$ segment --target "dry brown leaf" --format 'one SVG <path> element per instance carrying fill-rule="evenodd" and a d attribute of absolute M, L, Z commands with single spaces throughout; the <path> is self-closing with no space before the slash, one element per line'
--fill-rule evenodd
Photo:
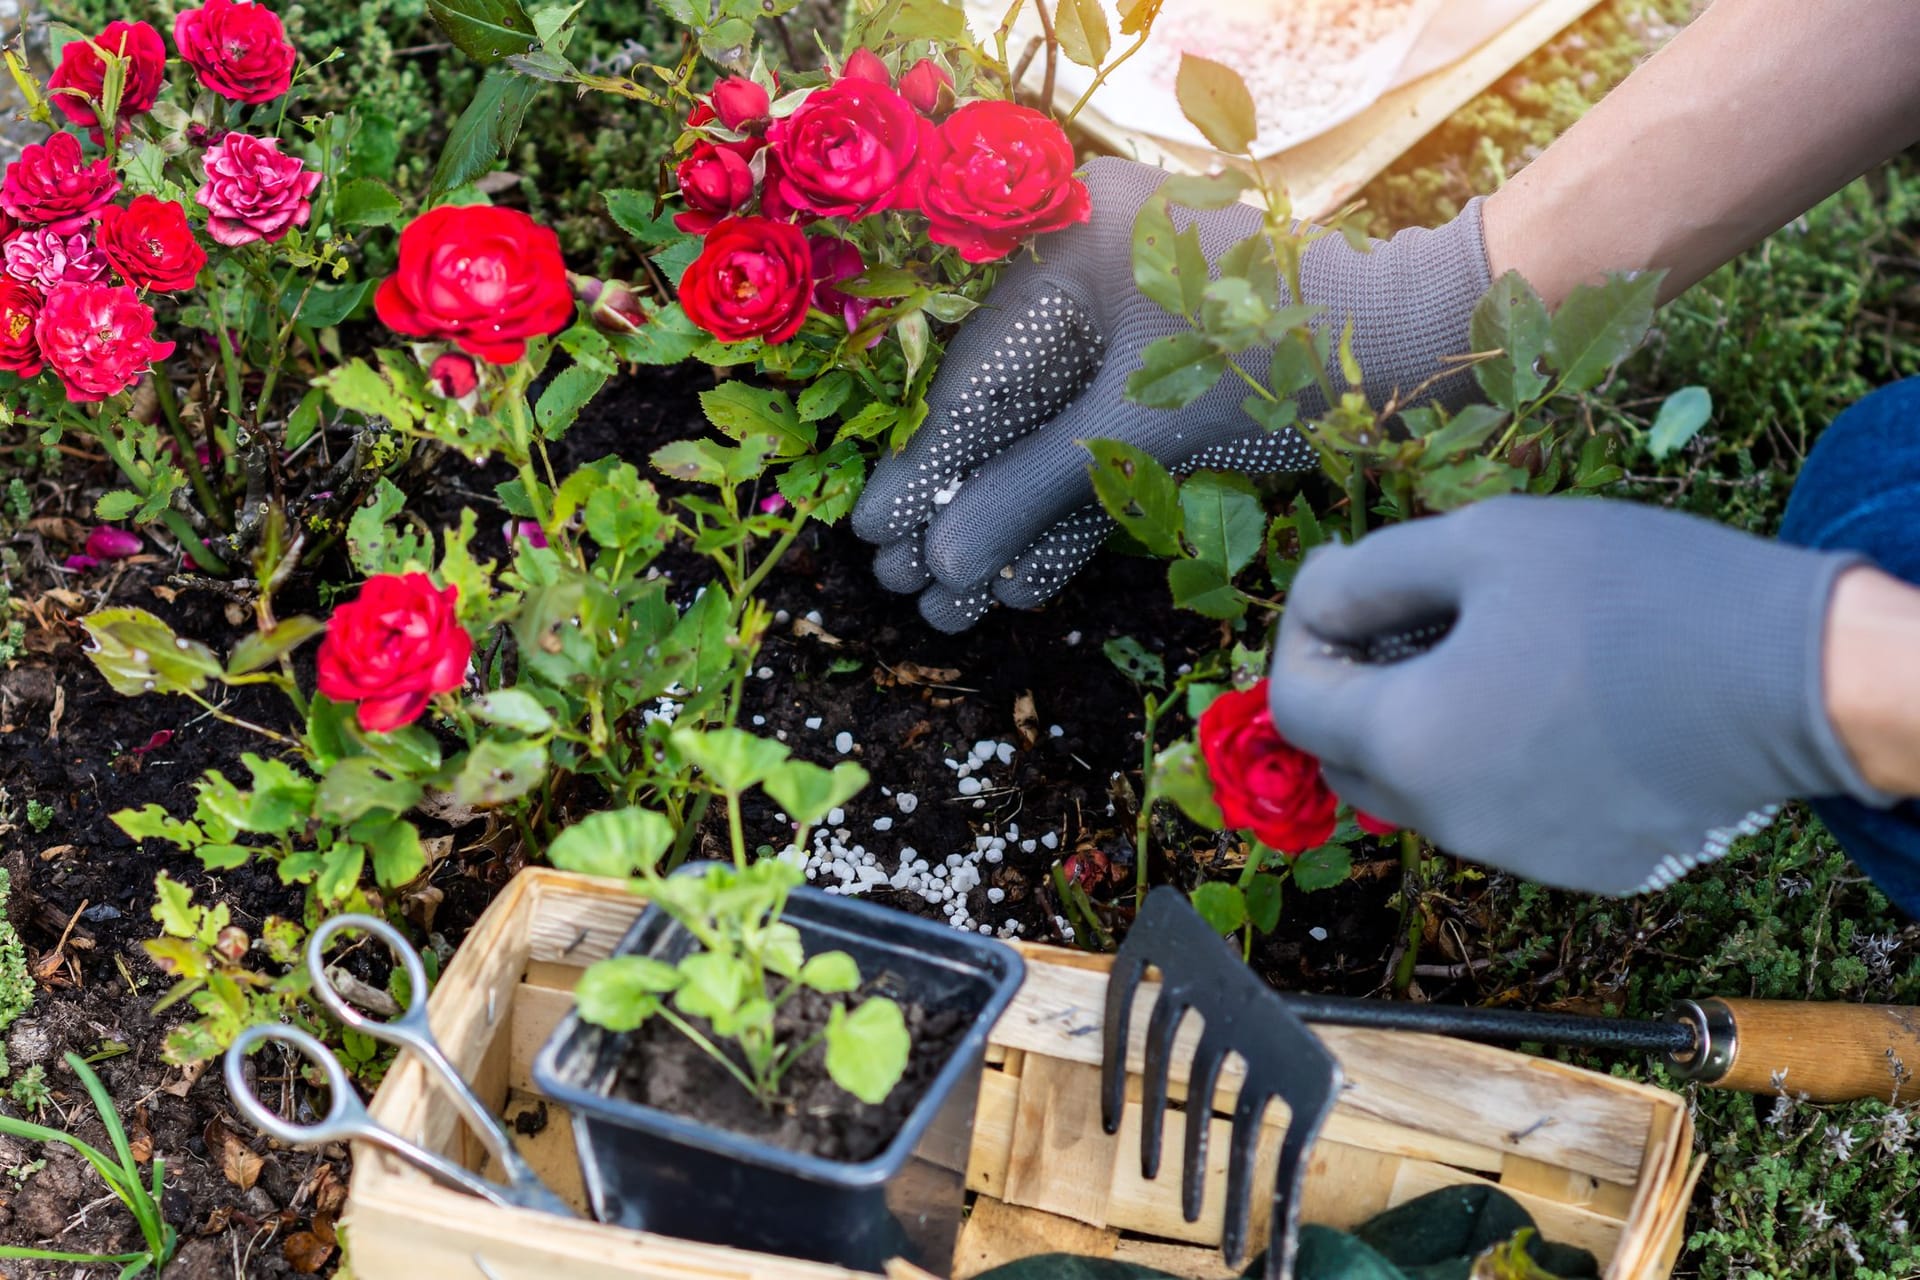
<path fill-rule="evenodd" d="M 316 1214 L 330 1217 L 338 1213 L 347 1198 L 347 1187 L 332 1164 L 321 1163 L 311 1178 L 312 1198 Z"/>
<path fill-rule="evenodd" d="M 42 851 L 38 857 L 43 861 L 49 861 L 76 851 L 77 846 L 69 843 L 52 846 Z"/>
<path fill-rule="evenodd" d="M 208 1122 L 204 1134 L 207 1149 L 218 1161 L 226 1179 L 244 1193 L 253 1188 L 264 1162 L 216 1119 Z"/>
<path fill-rule="evenodd" d="M 795 638 L 815 638 L 830 647 L 841 647 L 844 641 L 825 630 L 823 626 L 804 617 L 793 619 L 792 631 Z"/>
<path fill-rule="evenodd" d="M 1015 699 L 1013 713 L 1017 739 L 1022 749 L 1030 750 L 1037 745 L 1040 735 L 1040 727 L 1035 702 L 1031 691 L 1023 691 Z"/>
<path fill-rule="evenodd" d="M 297 1274 L 315 1274 L 331 1259 L 336 1246 L 321 1239 L 314 1231 L 301 1231 L 288 1236 L 283 1243 L 283 1253 L 290 1266 Z"/>
<path fill-rule="evenodd" d="M 896 684 L 933 687 L 954 686 L 961 677 L 961 669 L 925 666 L 914 662 L 908 661 L 891 665 L 883 664 L 875 677 L 876 683 L 883 687 L 890 687 Z"/>
<path fill-rule="evenodd" d="M 901 742 L 902 748 L 912 748 L 919 740 L 932 732 L 932 726 L 929 720 L 921 719 L 908 729 Z"/>
<path fill-rule="evenodd" d="M 156 585 L 149 588 L 152 595 L 166 603 L 173 603 L 177 600 L 179 593 L 178 589 L 170 587 Z"/>
<path fill-rule="evenodd" d="M 140 1164 L 147 1164 L 152 1158 L 153 1141 L 149 1126 L 148 1111 L 143 1103 L 136 1107 L 133 1123 L 129 1127 L 129 1149 L 135 1161 Z"/>
<path fill-rule="evenodd" d="M 40 593 L 40 599 L 50 599 L 70 610 L 84 610 L 87 602 L 85 596 L 78 592 L 64 588 L 47 588 Z"/>

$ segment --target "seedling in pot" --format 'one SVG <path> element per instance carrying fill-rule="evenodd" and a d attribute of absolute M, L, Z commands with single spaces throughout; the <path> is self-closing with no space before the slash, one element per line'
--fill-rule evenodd
<path fill-rule="evenodd" d="M 790 893 L 804 878 L 799 866 L 783 857 L 748 858 L 738 809 L 743 792 L 758 785 L 799 824 L 794 846 L 806 848 L 808 829 L 867 783 L 865 769 L 846 761 L 831 770 L 790 758 L 786 747 L 732 728 L 702 733 L 678 729 L 671 736 L 671 749 L 700 770 L 697 786 L 725 801 L 733 860 L 696 875 L 663 876 L 658 868 L 674 837 L 671 825 L 660 813 L 634 808 L 595 815 L 563 833 L 548 850 L 555 865 L 589 873 L 634 875 L 639 888 L 691 937 L 698 948 L 675 962 L 638 954 L 608 958 L 586 970 L 575 993 L 582 1018 L 616 1033 L 632 1031 L 654 1018 L 662 1019 L 708 1054 L 766 1108 L 777 1103 L 787 1071 L 824 1041 L 826 1070 L 837 1085 L 868 1105 L 882 1103 L 905 1073 L 911 1041 L 903 1013 L 893 1000 L 876 996 L 856 998 L 863 981 L 853 957 L 837 949 L 806 956 L 798 929 L 781 919 Z M 803 1040 L 783 1040 L 775 1021 L 782 1007 L 806 990 L 835 1000 L 825 1030 Z"/>

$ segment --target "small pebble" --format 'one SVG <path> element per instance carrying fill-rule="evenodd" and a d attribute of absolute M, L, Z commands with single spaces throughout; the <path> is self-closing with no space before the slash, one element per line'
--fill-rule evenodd
<path fill-rule="evenodd" d="M 844 809 L 837 807 L 830 810 L 827 816 L 827 826 L 832 827 L 838 827 L 844 824 L 845 818 Z"/>
<path fill-rule="evenodd" d="M 757 678 L 763 680 L 768 680 L 772 679 L 774 673 L 770 667 L 762 666 L 755 673 Z"/>
<path fill-rule="evenodd" d="M 823 624 L 823 616 L 817 609 L 809 612 L 805 615 L 807 621 L 817 626 Z"/>
<path fill-rule="evenodd" d="M 916 794 L 909 792 L 901 792 L 895 798 L 896 805 L 902 814 L 911 814 L 917 809 L 919 801 Z"/>
<path fill-rule="evenodd" d="M 962 796 L 976 796 L 982 791 L 982 784 L 978 778 L 969 776 L 959 779 L 958 789 Z"/>
<path fill-rule="evenodd" d="M 1059 738 L 1064 736 L 1064 730 L 1061 725 L 1055 724 L 1048 727 L 1049 736 L 1053 738 Z"/>
<path fill-rule="evenodd" d="M 822 717 L 808 717 L 804 722 L 806 728 L 810 730 L 818 730 L 822 727 L 823 721 Z"/>
<path fill-rule="evenodd" d="M 1004 899 L 1005 893 L 1002 888 L 995 886 L 987 889 L 986 894 L 989 902 L 996 904 L 1001 903 Z"/>
<path fill-rule="evenodd" d="M 1065 638 L 1065 643 L 1069 646 L 1076 646 L 1082 641 L 1082 632 L 1078 630 L 1074 630 L 1069 632 Z"/>
<path fill-rule="evenodd" d="M 1055 832 L 1049 831 L 1040 836 L 1040 841 L 1042 846 L 1049 850 L 1057 849 L 1060 840 Z"/>
<path fill-rule="evenodd" d="M 773 621 L 777 625 L 787 625 L 791 620 L 791 615 L 786 609 L 780 609 L 775 612 Z"/>
<path fill-rule="evenodd" d="M 1010 744 L 1002 743 L 997 746 L 995 754 L 1000 763 L 1004 765 L 1012 763 L 1015 748 Z"/>
<path fill-rule="evenodd" d="M 837 751 L 841 754 L 847 754 L 852 750 L 854 743 L 851 733 L 843 730 L 836 735 L 834 744 Z"/>
<path fill-rule="evenodd" d="M 893 820 L 891 817 L 883 816 L 874 819 L 872 824 L 874 831 L 884 832 L 890 830 L 893 825 Z"/>
<path fill-rule="evenodd" d="M 1316 941 L 1326 941 L 1329 936 L 1328 931 L 1322 927 L 1315 926 L 1308 931 L 1311 938 Z"/>

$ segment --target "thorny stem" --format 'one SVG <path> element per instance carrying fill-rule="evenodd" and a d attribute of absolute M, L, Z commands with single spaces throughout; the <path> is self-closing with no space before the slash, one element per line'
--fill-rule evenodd
<path fill-rule="evenodd" d="M 1035 10 L 1042 28 L 1046 51 L 1046 61 L 1040 100 L 1042 109 L 1051 113 L 1055 86 L 1059 47 L 1052 16 L 1047 8 L 1046 0 L 1034 0 Z"/>
<path fill-rule="evenodd" d="M 1142 772 L 1142 796 L 1137 817 L 1135 849 L 1136 873 L 1136 910 L 1142 909 L 1148 889 L 1148 853 L 1151 834 L 1151 815 L 1157 796 L 1154 765 L 1160 704 L 1157 698 L 1149 694 L 1145 701 Z"/>
<path fill-rule="evenodd" d="M 1137 40 L 1118 57 L 1100 69 L 1092 82 L 1061 120 L 1062 125 L 1070 125 L 1090 100 L 1094 93 L 1101 88 L 1108 76 L 1135 55 L 1146 43 L 1151 33 L 1151 25 L 1142 30 Z"/>
<path fill-rule="evenodd" d="M 1403 895 L 1407 921 L 1405 946 L 1396 965 L 1393 984 L 1396 996 L 1405 997 L 1411 989 L 1420 943 L 1424 934 L 1424 913 L 1420 898 L 1421 845 L 1419 836 L 1413 830 L 1400 831 L 1400 857 L 1403 873 Z"/>
<path fill-rule="evenodd" d="M 196 447 L 183 425 L 176 393 L 164 370 L 156 367 L 152 377 L 156 399 L 178 449 L 181 462 L 200 502 L 202 512 L 224 530 L 231 527 L 226 513 L 214 494 L 204 469 L 200 464 Z"/>
<path fill-rule="evenodd" d="M 1349 505 L 1349 536 L 1351 542 L 1357 544 L 1365 535 L 1367 530 L 1366 509 L 1366 474 L 1360 457 L 1355 455 L 1349 458 L 1349 470 L 1346 483 L 1346 489 Z"/>
<path fill-rule="evenodd" d="M 199 537 L 185 517 L 169 509 L 161 514 L 162 521 L 187 551 L 198 567 L 209 573 L 224 575 L 229 569 L 211 548 Z M 102 423 L 96 428 L 89 422 L 89 432 L 144 500 L 148 496 L 149 482 L 135 467 L 111 428 Z"/>
<path fill-rule="evenodd" d="M 180 691 L 218 720 L 245 729 L 292 748 L 298 748 L 302 745 L 297 740 L 286 735 L 232 715 L 192 690 L 182 689 Z"/>

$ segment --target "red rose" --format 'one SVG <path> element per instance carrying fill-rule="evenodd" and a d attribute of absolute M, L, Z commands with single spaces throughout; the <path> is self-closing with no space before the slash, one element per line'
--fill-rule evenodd
<path fill-rule="evenodd" d="M 437 357 L 430 367 L 428 377 L 435 389 L 443 396 L 450 399 L 461 399 L 475 390 L 478 384 L 477 366 L 470 357 L 454 352 L 448 352 Z"/>
<path fill-rule="evenodd" d="M 703 250 L 686 271 L 679 290 L 683 307 L 692 322 L 724 341 L 740 341 L 758 337 L 777 344 L 792 338 L 806 321 L 812 286 L 811 251 L 804 233 L 793 224 L 760 217 L 737 217 L 724 220 L 707 236 Z"/>
<path fill-rule="evenodd" d="M 930 58 L 923 58 L 901 75 L 898 87 L 901 95 L 921 113 L 930 116 L 951 108 L 954 98 L 952 76 Z"/>
<path fill-rule="evenodd" d="M 124 121 L 151 109 L 164 83 L 165 49 L 159 33 L 147 23 L 114 21 L 93 41 L 76 40 L 64 46 L 60 65 L 49 78 L 50 101 L 70 122 L 89 128 L 96 143 L 105 142 L 96 110 L 103 98 L 107 67 L 103 53 L 128 61 L 117 111 L 124 132 Z"/>
<path fill-rule="evenodd" d="M 154 362 L 172 355 L 174 343 L 153 341 L 155 315 L 131 287 L 92 283 L 61 285 L 49 294 L 35 322 L 35 338 L 45 363 L 63 380 L 69 401 L 81 403 L 99 401 L 133 386 Z"/>
<path fill-rule="evenodd" d="M 892 79 L 882 59 L 871 51 L 863 47 L 857 50 L 850 56 L 843 69 L 842 76 L 847 79 L 853 79 L 888 87 L 892 87 Z"/>
<path fill-rule="evenodd" d="M 274 12 L 258 4 L 225 0 L 208 0 L 202 8 L 183 11 L 175 19 L 174 36 L 181 55 L 198 72 L 201 83 L 217 95 L 251 105 L 269 102 L 289 90 L 297 54 L 285 36 L 282 22 Z"/>
<path fill-rule="evenodd" d="M 58 131 L 43 144 L 27 145 L 0 178 L 0 208 L 23 224 L 46 224 L 54 230 L 69 233 L 80 230 L 121 188 L 105 157 L 91 164 L 85 164 L 79 139 L 73 134 Z"/>
<path fill-rule="evenodd" d="M 381 284 L 375 296 L 375 310 L 384 324 L 402 334 L 452 342 L 468 353 L 495 364 L 510 364 L 524 357 L 527 338 L 557 333 L 573 319 L 576 308 L 557 235 L 520 211 L 498 207 L 441 205 L 414 219 L 400 235 L 398 270 Z"/>
<path fill-rule="evenodd" d="M 1063 129 L 1039 111 L 1000 100 L 983 100 L 964 104 L 938 128 L 925 163 L 923 208 L 930 221 L 930 237 L 936 242 L 957 247 L 968 262 L 989 262 L 1011 253 L 1027 237 L 1088 220 L 1091 205 L 1085 185 L 1073 176 L 1076 159 Z"/>
<path fill-rule="evenodd" d="M 738 132 L 756 132 L 768 123 L 770 111 L 770 97 L 766 89 L 748 77 L 734 76 L 722 80 L 716 84 L 711 94 L 712 109 L 719 122 L 724 128 Z"/>
<path fill-rule="evenodd" d="M 183 206 L 142 193 L 125 208 L 110 205 L 103 210 L 97 234 L 97 245 L 129 285 L 162 292 L 192 289 L 199 271 L 207 265 L 207 255 L 194 238 Z"/>
<path fill-rule="evenodd" d="M 471 654 L 472 640 L 456 617 L 457 587 L 436 588 L 424 573 L 378 575 L 367 580 L 356 599 L 333 610 L 317 659 L 318 691 L 335 702 L 357 702 L 359 726 L 370 732 L 388 732 L 417 720 L 435 694 L 460 689 Z"/>
<path fill-rule="evenodd" d="M 0 277 L 0 369 L 29 379 L 37 376 L 44 366 L 35 337 L 35 323 L 44 304 L 44 297 L 36 287 L 9 278 Z"/>
<path fill-rule="evenodd" d="M 767 134 L 779 171 L 769 168 L 767 182 L 783 205 L 822 216 L 858 217 L 890 208 L 914 208 L 918 202 L 917 164 L 923 147 L 923 135 L 933 132 L 905 99 L 884 84 L 848 76 L 812 93 L 793 114 L 774 122 Z"/>
<path fill-rule="evenodd" d="M 1298 854 L 1325 843 L 1334 834 L 1338 801 L 1324 782 L 1318 760 L 1286 742 L 1272 725 L 1265 679 L 1248 690 L 1221 693 L 1200 717 L 1199 742 L 1213 786 L 1213 794 L 1228 827 L 1249 829 L 1266 846 L 1285 854 Z"/>
<path fill-rule="evenodd" d="M 747 161 L 736 150 L 702 141 L 696 144 L 677 170 L 677 181 L 689 211 L 674 215 L 676 229 L 693 234 L 705 234 L 724 217 L 742 208 L 752 200 L 755 181 Z"/>

